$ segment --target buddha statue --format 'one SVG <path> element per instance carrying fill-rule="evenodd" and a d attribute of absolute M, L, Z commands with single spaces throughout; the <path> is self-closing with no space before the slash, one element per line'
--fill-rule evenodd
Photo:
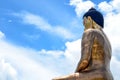
<path fill-rule="evenodd" d="M 86 12 L 83 16 L 83 23 L 85 28 L 84 31 L 82 38 L 81 47 L 81 57 L 79 63 L 78 61 L 77 69 L 76 67 L 75 73 L 68 75 L 52 79 L 55 80 L 113 80 L 113 77 L 111 72 L 110 69 L 111 51 L 112 53 L 111 49 L 111 45 L 106 35 L 103 30 L 104 26 L 104 19 L 102 14 L 94 8 L 92 8 L 87 11 L 89 12 Z"/>

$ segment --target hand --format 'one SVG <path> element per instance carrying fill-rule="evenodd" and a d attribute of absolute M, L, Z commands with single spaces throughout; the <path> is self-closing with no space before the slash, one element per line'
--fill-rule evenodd
<path fill-rule="evenodd" d="M 78 66 L 75 72 L 80 72 L 80 71 L 85 69 L 88 65 L 88 61 L 87 60 L 83 60 L 79 65 L 78 63 Z"/>

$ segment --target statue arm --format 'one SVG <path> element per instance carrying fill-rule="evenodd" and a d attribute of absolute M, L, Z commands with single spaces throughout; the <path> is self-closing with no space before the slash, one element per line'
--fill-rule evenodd
<path fill-rule="evenodd" d="M 92 30 L 88 31 L 86 31 L 83 35 L 81 49 L 81 60 L 79 62 L 75 72 L 79 72 L 83 70 L 88 66 L 91 56 L 91 52 L 94 39 L 94 36 Z"/>

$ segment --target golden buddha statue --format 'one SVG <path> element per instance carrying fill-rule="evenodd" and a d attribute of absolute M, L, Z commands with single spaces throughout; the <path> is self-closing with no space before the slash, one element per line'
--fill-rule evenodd
<path fill-rule="evenodd" d="M 75 73 L 69 75 L 56 78 L 52 79 L 55 80 L 113 80 L 113 77 L 110 70 L 111 51 L 111 46 L 109 41 L 107 37 L 103 31 L 102 29 L 103 27 L 104 21 L 103 17 L 100 12 L 96 11 L 96 9 L 92 8 L 83 16 L 83 23 L 85 28 L 82 39 L 81 50 L 81 58 L 75 71 Z M 96 15 L 98 16 L 95 16 Z M 97 19 L 98 18 L 100 19 Z"/>

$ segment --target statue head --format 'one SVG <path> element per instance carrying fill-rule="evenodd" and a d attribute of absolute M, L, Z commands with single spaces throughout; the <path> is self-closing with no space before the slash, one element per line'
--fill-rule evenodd
<path fill-rule="evenodd" d="M 94 8 L 92 8 L 88 10 L 83 16 L 84 19 L 89 19 L 90 20 L 91 19 L 102 28 L 104 28 L 104 19 L 102 14 Z"/>

